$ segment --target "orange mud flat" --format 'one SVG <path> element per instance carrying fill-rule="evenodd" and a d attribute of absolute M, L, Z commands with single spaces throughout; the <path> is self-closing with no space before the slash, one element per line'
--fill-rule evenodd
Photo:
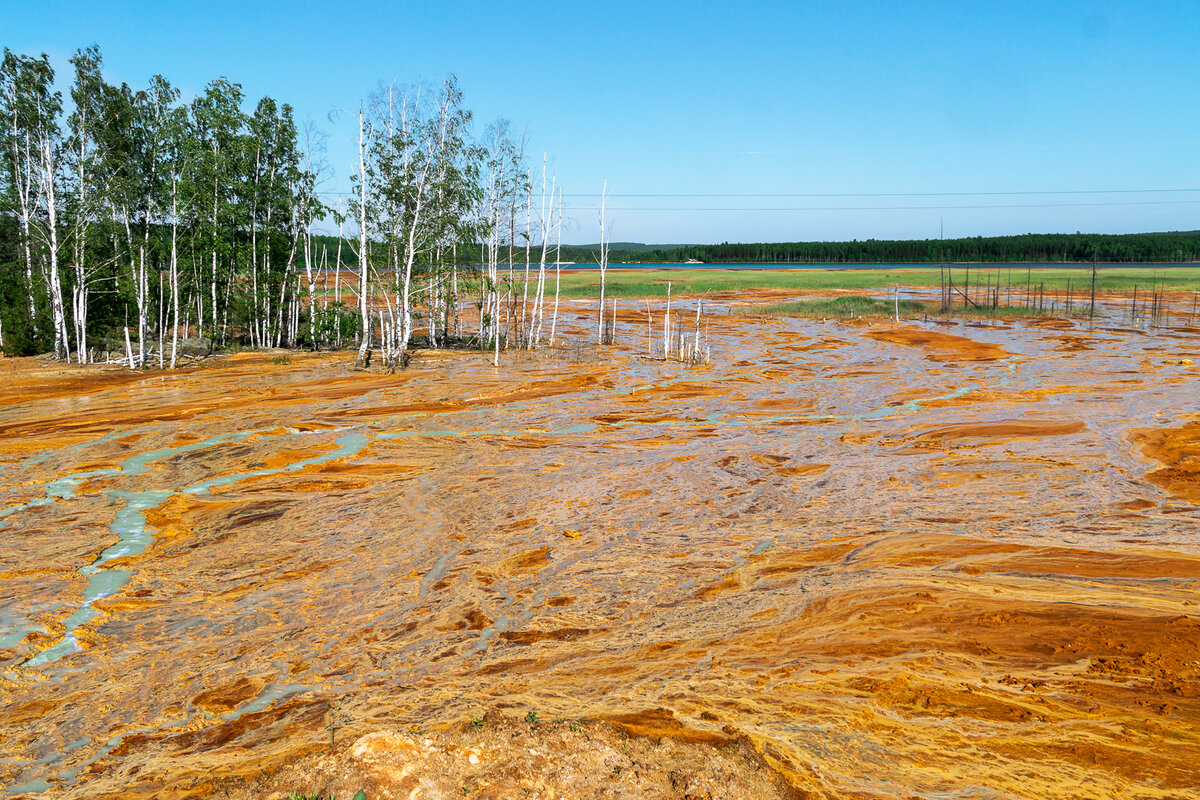
<path fill-rule="evenodd" d="M 1196 340 L 1190 334 L 1073 323 L 1069 349 L 1059 328 L 862 324 L 728 316 L 714 303 L 704 326 L 713 363 L 695 368 L 660 359 L 662 338 L 647 343 L 645 316 L 618 317 L 616 345 L 597 348 L 590 306 L 567 302 L 559 346 L 530 353 L 439 353 L 394 374 L 353 370 L 353 354 L 296 354 L 280 365 L 267 353 L 215 358 L 174 373 L 67 367 L 33 360 L 0 360 L 0 529 L 9 545 L 0 561 L 0 782 L 12 798 L 284 798 L 292 791 L 366 797 L 945 798 L 1200 798 L 1200 570 Z M 660 337 L 663 304 L 650 310 Z M 695 305 L 672 302 L 682 320 Z"/>
<path fill-rule="evenodd" d="M 864 334 L 873 340 L 901 345 L 923 348 L 930 352 L 926 357 L 932 361 L 986 361 L 1002 359 L 1010 355 L 1002 347 L 963 336 L 958 336 L 935 331 L 896 326 L 892 328 L 868 331 Z"/>
<path fill-rule="evenodd" d="M 1193 503 L 1200 503 L 1200 421 L 1188 421 L 1177 427 L 1160 429 L 1150 429 L 1135 432 L 1132 438 L 1140 446 L 1143 453 L 1163 465 L 1149 474 L 1149 479 L 1155 484 Z"/>

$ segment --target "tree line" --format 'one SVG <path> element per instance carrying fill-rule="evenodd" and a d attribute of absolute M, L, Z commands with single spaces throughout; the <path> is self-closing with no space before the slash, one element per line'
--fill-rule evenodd
<path fill-rule="evenodd" d="M 760 263 L 764 264 L 815 263 L 824 264 L 978 262 L 995 263 L 1089 263 L 1094 260 L 1116 263 L 1180 263 L 1200 260 L 1200 231 L 1130 234 L 1029 234 L 1009 236 L 914 240 L 873 240 L 838 242 L 732 243 L 702 245 L 612 247 L 609 260 L 614 263 L 678 263 L 695 260 L 711 263 Z M 594 260 L 595 246 L 563 247 L 563 258 L 583 264 Z"/>
<path fill-rule="evenodd" d="M 122 349 L 131 366 L 176 366 L 182 340 L 202 336 L 218 346 L 238 343 L 256 347 L 319 347 L 357 344 L 362 363 L 376 347 L 390 366 L 400 362 L 415 335 L 431 347 L 469 340 L 481 346 L 536 345 L 546 334 L 548 250 L 561 234 L 561 196 L 544 163 L 538 202 L 523 139 L 502 119 L 473 139 L 472 116 L 452 75 L 436 87 L 384 85 L 350 113 L 359 140 L 349 193 L 335 196 L 317 189 L 329 171 L 322 132 L 312 124 L 297 124 L 292 106 L 265 96 L 248 111 L 242 87 L 226 78 L 215 79 L 190 103 L 163 76 L 154 76 L 145 90 L 106 82 L 98 46 L 75 51 L 69 102 L 54 88 L 55 72 L 47 56 L 31 57 L 4 50 L 0 81 L 0 346 L 10 354 L 53 352 L 57 358 L 85 363 Z M 461 309 L 472 300 L 479 312 L 469 331 Z M 319 221 L 339 234 L 319 237 L 312 228 Z"/>

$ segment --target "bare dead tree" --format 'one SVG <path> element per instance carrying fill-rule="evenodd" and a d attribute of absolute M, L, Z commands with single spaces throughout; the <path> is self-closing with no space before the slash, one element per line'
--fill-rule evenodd
<path fill-rule="evenodd" d="M 600 251 L 597 258 L 600 272 L 600 292 L 598 308 L 598 322 L 597 343 L 602 344 L 604 340 L 604 314 L 605 286 L 609 252 L 605 219 L 607 191 L 607 181 L 605 181 L 602 188 L 601 200 L 599 212 L 600 234 Z"/>

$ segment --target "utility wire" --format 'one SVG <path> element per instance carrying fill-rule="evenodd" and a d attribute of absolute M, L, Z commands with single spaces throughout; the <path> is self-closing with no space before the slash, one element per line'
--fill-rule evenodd
<path fill-rule="evenodd" d="M 1161 189 L 1058 190 L 1025 191 L 921 192 L 845 193 L 716 193 L 709 194 L 697 193 L 651 193 L 609 194 L 608 197 L 645 198 L 807 198 L 942 197 L 977 196 L 1034 196 L 1079 195 L 1136 194 L 1165 193 L 1193 193 L 1200 192 L 1200 188 L 1169 188 Z M 563 197 L 592 197 L 595 193 L 563 193 Z"/>
<path fill-rule="evenodd" d="M 606 195 L 615 198 L 695 198 L 704 199 L 727 198 L 891 198 L 914 197 L 970 197 L 1102 195 L 1189 193 L 1200 193 L 1200 188 L 1153 188 L 1149 189 L 1056 190 L 941 192 L 818 193 L 631 193 Z M 327 196 L 349 196 L 346 192 L 323 190 L 315 193 Z M 563 193 L 561 197 L 594 197 L 596 193 Z"/>
<path fill-rule="evenodd" d="M 847 211 L 940 210 L 1009 209 L 1084 207 L 1170 205 L 1200 203 L 1200 199 L 1193 200 L 1123 201 L 1087 203 L 983 204 L 957 205 L 906 205 L 884 206 L 817 206 L 795 207 L 751 207 L 747 206 L 711 207 L 645 207 L 613 206 L 609 208 L 614 211 L 665 212 L 734 212 L 738 211 L 771 212 Z M 564 206 L 563 210 L 580 211 L 596 211 L 600 206 Z"/>

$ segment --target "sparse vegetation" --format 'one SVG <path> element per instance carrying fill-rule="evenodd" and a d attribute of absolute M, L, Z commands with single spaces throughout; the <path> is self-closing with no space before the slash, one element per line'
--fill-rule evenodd
<path fill-rule="evenodd" d="M 812 318 L 883 318 L 892 316 L 896 305 L 891 301 L 857 295 L 843 296 L 843 297 L 761 305 L 737 310 L 735 314 L 745 316 L 788 316 Z M 918 315 L 928 311 L 928 306 L 918 301 L 906 300 L 899 303 L 900 315 Z"/>
<path fill-rule="evenodd" d="M 941 269 L 934 265 L 929 267 L 852 268 L 840 269 L 609 269 L 606 279 L 605 296 L 623 298 L 665 298 L 667 281 L 671 282 L 675 296 L 771 289 L 807 291 L 884 289 L 898 284 L 903 287 L 936 288 L 941 285 Z M 987 265 L 971 266 L 968 283 L 963 267 L 955 265 L 953 272 L 954 286 L 968 285 L 973 293 L 981 286 L 1000 284 L 1002 303 L 1011 289 L 1014 303 L 1030 283 L 1035 290 L 1043 286 L 1046 293 L 1066 291 L 1070 282 L 1079 299 L 1085 282 L 1090 279 L 1090 268 L 1027 269 L 1023 266 Z M 1200 267 L 1114 267 L 1101 264 L 1097 274 L 1096 292 L 1131 292 L 1136 285 L 1146 291 L 1153 283 L 1166 291 L 1189 292 L 1200 289 Z M 561 294 L 569 298 L 590 298 L 599 295 L 599 274 L 593 271 L 580 270 L 563 274 Z"/>

